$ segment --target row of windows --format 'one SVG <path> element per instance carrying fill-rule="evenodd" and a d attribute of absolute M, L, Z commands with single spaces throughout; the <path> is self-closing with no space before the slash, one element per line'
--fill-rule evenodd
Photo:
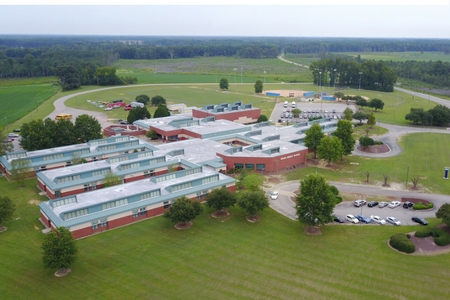
<path fill-rule="evenodd" d="M 64 205 L 72 203 L 77 203 L 76 196 L 73 197 L 57 200 L 52 201 L 51 204 L 53 208 Z"/>
<path fill-rule="evenodd" d="M 202 172 L 202 168 L 200 166 L 199 168 L 195 168 L 186 170 L 186 176 L 188 175 L 197 174 L 195 173 L 200 173 Z"/>
<path fill-rule="evenodd" d="M 92 172 L 92 176 L 98 176 L 107 174 L 110 170 L 108 169 L 104 169 L 100 170 L 97 170 Z"/>
<path fill-rule="evenodd" d="M 7 158 L 8 160 L 16 158 L 20 158 L 25 157 L 27 156 L 26 152 L 21 152 L 23 153 L 13 153 L 7 154 Z"/>
<path fill-rule="evenodd" d="M 75 175 L 73 175 L 60 178 L 57 179 L 57 183 L 61 183 L 71 181 L 77 180 L 81 179 L 81 175 L 79 174 Z"/>
<path fill-rule="evenodd" d="M 261 171 L 265 170 L 265 164 L 256 164 L 256 170 L 260 170 Z M 234 166 L 234 168 L 238 169 L 242 169 L 244 168 L 244 164 L 240 163 L 235 163 Z M 245 164 L 245 168 L 248 169 L 254 169 L 254 164 Z"/>
<path fill-rule="evenodd" d="M 63 158 L 64 156 L 64 154 L 63 153 L 60 153 L 56 154 L 44 156 L 42 159 L 45 160 L 43 161 L 56 159 L 60 158 Z"/>
<path fill-rule="evenodd" d="M 64 214 L 64 219 L 66 220 L 71 219 L 73 218 L 82 216 L 88 214 L 88 209 L 86 208 L 87 209 L 76 210 L 78 211 L 69 212 Z"/>
<path fill-rule="evenodd" d="M 123 199 L 122 199 L 110 202 L 103 204 L 102 205 L 102 210 L 108 209 L 111 208 L 128 204 L 128 200 L 129 199 L 125 198 Z"/>
<path fill-rule="evenodd" d="M 159 177 L 156 178 L 156 183 L 169 180 L 174 179 L 176 178 L 176 174 L 166 174 L 168 175 L 163 175 Z"/>
<path fill-rule="evenodd" d="M 206 183 L 214 182 L 219 180 L 218 175 L 214 175 L 216 176 L 212 176 L 207 178 L 203 178 L 202 180 L 202 184 L 208 184 Z"/>
<path fill-rule="evenodd" d="M 98 229 L 99 225 L 101 226 L 99 227 L 106 227 L 107 225 L 107 221 L 108 220 L 104 219 L 103 220 L 92 222 L 92 229 Z"/>
<path fill-rule="evenodd" d="M 73 156 L 77 157 L 83 155 L 81 154 L 85 154 L 90 153 L 90 150 L 88 149 L 80 149 L 82 150 L 77 150 L 72 153 Z"/>
<path fill-rule="evenodd" d="M 126 165 L 121 165 L 121 169 L 124 170 L 135 168 L 139 168 L 141 166 L 140 162 L 134 162 L 136 163 L 124 164 Z"/>
<path fill-rule="evenodd" d="M 111 145 L 109 145 L 98 147 L 98 151 L 110 150 L 118 148 L 117 147 L 117 145 L 115 144 Z"/>
<path fill-rule="evenodd" d="M 142 208 L 140 208 L 132 211 L 133 213 L 133 218 L 137 218 L 138 216 L 142 216 L 146 215 L 146 208 L 144 207 Z"/>
<path fill-rule="evenodd" d="M 185 189 L 192 187 L 192 182 L 186 182 L 188 183 L 184 183 L 172 186 L 172 192 Z"/>
<path fill-rule="evenodd" d="M 157 191 L 153 191 L 141 194 L 140 197 L 141 200 L 155 197 L 160 196 L 160 190 L 155 190 Z"/>

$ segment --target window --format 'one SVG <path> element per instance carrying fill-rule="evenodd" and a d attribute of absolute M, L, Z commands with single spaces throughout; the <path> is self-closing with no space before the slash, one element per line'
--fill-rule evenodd
<path fill-rule="evenodd" d="M 139 215 L 139 214 L 138 210 L 133 210 L 132 212 L 133 218 L 137 218 Z"/>
<path fill-rule="evenodd" d="M 187 182 L 189 183 L 184 183 L 172 186 L 172 192 L 180 190 L 185 189 L 192 187 L 192 182 Z"/>
<path fill-rule="evenodd" d="M 256 164 L 256 170 L 260 170 L 264 171 L 265 169 L 265 164 Z"/>
<path fill-rule="evenodd" d="M 98 224 L 99 226 L 98 221 L 94 221 L 96 222 L 92 222 L 92 229 L 94 230 L 98 229 Z"/>
<path fill-rule="evenodd" d="M 254 168 L 254 164 L 245 164 L 245 168 L 248 169 L 249 169 L 253 170 Z"/>
<path fill-rule="evenodd" d="M 104 220 L 101 220 L 101 227 L 107 227 L 107 223 L 108 223 L 106 219 L 102 219 Z"/>
<path fill-rule="evenodd" d="M 139 211 L 140 216 L 145 216 L 146 214 L 146 208 L 144 207 L 145 208 L 140 208 Z"/>
<path fill-rule="evenodd" d="M 218 181 L 218 175 L 214 175 L 216 176 L 212 176 L 207 178 L 203 178 L 202 180 L 202 184 L 205 184 L 211 182 Z"/>
<path fill-rule="evenodd" d="M 88 214 L 88 209 L 87 209 L 76 210 L 78 211 L 69 212 L 64 214 L 64 219 L 66 220 L 82 216 Z"/>
<path fill-rule="evenodd" d="M 169 201 L 165 201 L 163 202 L 164 206 L 164 210 L 165 209 L 169 208 L 170 204 Z"/>
<path fill-rule="evenodd" d="M 55 196 L 56 198 L 60 198 L 61 196 L 61 195 L 60 191 L 55 191 Z"/>
<path fill-rule="evenodd" d="M 90 187 L 89 184 L 85 184 L 84 186 L 84 190 L 87 191 L 91 188 Z"/>
<path fill-rule="evenodd" d="M 53 208 L 64 205 L 72 203 L 76 203 L 76 196 L 75 196 L 67 198 L 58 200 L 53 200 L 51 203 Z M 58 190 L 57 192 L 59 192 Z"/>
<path fill-rule="evenodd" d="M 155 197 L 160 196 L 160 190 L 156 190 L 154 191 L 153 191 L 141 194 L 140 196 L 140 200 L 151 198 Z"/>
<path fill-rule="evenodd" d="M 234 168 L 239 169 L 243 169 L 244 167 L 242 163 L 235 163 L 234 166 Z"/>
<path fill-rule="evenodd" d="M 124 199 L 117 200 L 102 204 L 102 210 L 108 209 L 111 208 L 128 204 L 128 198 L 124 198 Z"/>

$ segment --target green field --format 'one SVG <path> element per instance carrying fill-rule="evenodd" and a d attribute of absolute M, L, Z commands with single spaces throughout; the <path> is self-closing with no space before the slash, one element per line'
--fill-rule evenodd
<path fill-rule="evenodd" d="M 203 57 L 199 58 L 156 60 L 117 60 L 114 65 L 117 69 L 118 76 L 130 76 L 137 77 L 139 83 L 218 83 L 221 78 L 227 78 L 230 83 L 253 83 L 258 80 L 269 82 L 312 82 L 312 77 L 311 72 L 305 68 L 300 68 L 292 64 L 287 63 L 275 58 L 271 59 L 248 59 L 228 57 Z"/>
<path fill-rule="evenodd" d="M 440 60 L 444 62 L 450 62 L 450 55 L 443 54 L 442 52 L 416 52 L 410 51 L 412 52 L 354 52 L 332 53 L 336 55 L 351 56 L 355 57 L 360 55 L 361 59 L 391 61 L 402 61 L 400 62 L 409 61 L 436 61 Z"/>
<path fill-rule="evenodd" d="M 322 236 L 306 236 L 303 226 L 282 216 L 270 209 L 264 212 L 260 221 L 254 224 L 247 222 L 243 211 L 236 208 L 231 210 L 231 216 L 223 220 L 210 217 L 210 209 L 196 219 L 192 228 L 178 232 L 166 218 L 157 217 L 77 241 L 80 252 L 71 274 L 63 278 L 55 278 L 53 270 L 44 269 L 41 260 L 42 227 L 38 220 L 38 208 L 28 200 L 44 200 L 37 195 L 36 179 L 26 181 L 26 188 L 19 189 L 17 183 L 10 183 L 0 177 L 0 188 L 3 194 L 15 199 L 18 208 L 14 220 L 7 223 L 8 230 L 0 234 L 1 243 L 2 273 L 0 283 L 1 299 L 73 299 L 75 295 L 79 299 L 208 299 L 349 299 L 449 299 L 448 283 L 450 276 L 448 269 L 448 254 L 430 257 L 408 256 L 394 252 L 387 245 L 388 238 L 395 233 L 412 231 L 420 227 L 330 225 L 323 228 Z M 430 226 L 438 223 L 434 218 Z"/>

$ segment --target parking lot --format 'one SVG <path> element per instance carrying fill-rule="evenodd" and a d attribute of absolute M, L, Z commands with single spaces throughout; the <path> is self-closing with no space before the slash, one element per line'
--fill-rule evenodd
<path fill-rule="evenodd" d="M 312 118 L 316 118 L 320 117 L 325 118 L 338 119 L 342 118 L 344 110 L 348 107 L 354 111 L 357 109 L 352 105 L 348 105 L 344 102 L 324 101 L 312 102 L 298 101 L 294 101 L 295 107 L 292 104 L 293 98 L 288 100 L 278 102 L 272 112 L 270 119 L 275 123 L 285 123 L 287 122 L 292 123 L 305 122 Z M 293 108 L 298 108 L 302 112 L 298 118 L 295 118 L 291 112 Z M 287 105 L 284 105 L 285 101 L 287 101 Z"/>

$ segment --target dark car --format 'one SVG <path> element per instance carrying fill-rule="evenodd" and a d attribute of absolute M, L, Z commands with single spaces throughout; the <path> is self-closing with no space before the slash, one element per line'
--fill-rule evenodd
<path fill-rule="evenodd" d="M 428 222 L 423 218 L 417 216 L 413 216 L 415 217 L 412 217 L 412 221 L 413 221 L 420 224 L 425 226 L 428 225 Z"/>
<path fill-rule="evenodd" d="M 120 124 L 124 125 L 128 125 L 128 122 L 126 121 L 121 121 Z"/>
<path fill-rule="evenodd" d="M 14 129 L 13 132 L 20 132 L 21 130 L 19 127 L 18 129 Z"/>
<path fill-rule="evenodd" d="M 359 221 L 367 224 L 371 222 L 371 219 L 366 217 L 362 215 L 358 215 L 360 214 L 356 215 L 355 214 L 355 219 L 356 217 Z"/>
<path fill-rule="evenodd" d="M 344 223 L 344 219 L 337 215 L 333 215 L 333 220 L 336 222 L 340 223 Z"/>
<path fill-rule="evenodd" d="M 368 203 L 368 207 L 374 207 L 378 205 L 379 203 L 376 201 L 372 201 Z"/>
<path fill-rule="evenodd" d="M 404 203 L 403 204 L 403 208 L 407 209 L 413 206 L 415 204 L 413 203 L 408 201 Z"/>

